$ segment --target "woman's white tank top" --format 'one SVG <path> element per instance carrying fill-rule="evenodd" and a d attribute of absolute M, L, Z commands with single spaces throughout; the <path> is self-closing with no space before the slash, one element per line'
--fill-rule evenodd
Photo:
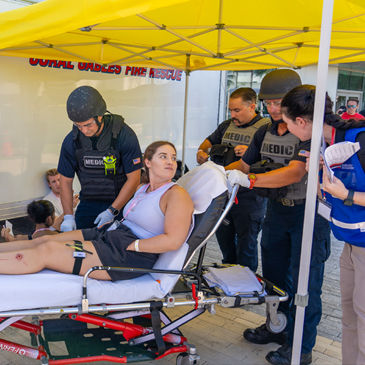
<path fill-rule="evenodd" d="M 123 224 L 130 228 L 136 236 L 142 239 L 150 238 L 164 233 L 164 226 L 165 216 L 160 207 L 160 200 L 163 194 L 174 185 L 177 184 L 173 182 L 170 182 L 151 192 L 145 193 L 149 185 L 144 185 L 139 188 L 132 199 L 128 202 L 123 211 L 124 219 Z"/>

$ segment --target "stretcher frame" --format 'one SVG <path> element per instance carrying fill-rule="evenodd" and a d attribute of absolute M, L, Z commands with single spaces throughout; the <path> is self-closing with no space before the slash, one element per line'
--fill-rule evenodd
<path fill-rule="evenodd" d="M 179 330 L 180 326 L 201 315 L 207 310 L 214 316 L 217 303 L 223 307 L 238 307 L 248 304 L 266 304 L 267 326 L 274 333 L 280 332 L 285 328 L 286 322 L 285 316 L 277 312 L 279 303 L 288 299 L 288 294 L 258 275 L 262 288 L 261 292 L 237 293 L 233 296 L 207 286 L 202 275 L 207 266 L 202 264 L 207 242 L 223 221 L 234 202 L 239 186 L 235 185 L 222 213 L 216 221 L 213 228 L 200 244 L 189 252 L 182 271 L 166 270 L 124 268 L 97 266 L 88 270 L 83 279 L 82 297 L 78 306 L 19 310 L 0 312 L 0 332 L 9 326 L 29 332 L 31 336 L 32 347 L 0 339 L 0 349 L 34 359 L 39 359 L 43 365 L 61 365 L 107 361 L 115 363 L 127 363 L 156 360 L 175 353 L 179 353 L 176 361 L 178 365 L 199 365 L 200 359 L 195 346 L 189 343 Z M 164 299 L 125 304 L 109 304 L 90 305 L 87 296 L 87 278 L 94 270 L 113 270 L 129 272 L 176 274 L 180 276 L 180 284 L 184 285 L 186 290 L 182 292 L 174 291 L 166 295 Z M 50 352 L 47 341 L 58 338 L 57 330 L 52 327 L 53 323 L 72 327 L 70 333 L 79 332 L 85 336 L 83 324 L 97 326 L 98 329 L 84 329 L 92 336 L 106 333 L 107 338 L 117 337 L 112 344 L 122 348 L 121 350 L 107 350 L 99 354 L 82 349 L 82 355 L 73 355 L 67 344 L 68 356 L 53 356 Z M 165 309 L 190 305 L 195 308 L 172 322 L 165 313 Z M 135 323 L 123 322 L 127 318 L 138 319 L 147 322 L 147 325 Z M 200 254 L 196 265 L 188 266 L 192 258 L 200 249 Z M 32 317 L 31 322 L 23 321 L 23 317 Z M 59 318 L 55 319 L 41 319 L 49 316 Z M 216 267 L 225 265 L 211 264 Z M 46 327 L 50 334 L 46 335 Z M 266 296 L 265 291 L 271 294 Z"/>

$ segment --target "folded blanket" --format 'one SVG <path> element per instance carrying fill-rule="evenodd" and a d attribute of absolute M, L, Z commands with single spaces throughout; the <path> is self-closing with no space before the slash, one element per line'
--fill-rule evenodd
<path fill-rule="evenodd" d="M 247 267 L 243 267 L 238 265 L 220 269 L 218 268 L 208 268 L 209 273 L 205 274 L 204 277 L 211 288 L 217 286 L 223 290 L 227 295 L 235 295 L 238 293 L 252 294 L 255 291 L 259 292 L 262 290 L 262 286 L 252 271 Z"/>

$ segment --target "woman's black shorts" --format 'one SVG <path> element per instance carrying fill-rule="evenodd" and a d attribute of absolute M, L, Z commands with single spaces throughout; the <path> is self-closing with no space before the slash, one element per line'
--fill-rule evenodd
<path fill-rule="evenodd" d="M 122 224 L 120 224 L 117 229 L 108 232 L 97 228 L 85 229 L 81 230 L 85 241 L 91 241 L 94 246 L 101 261 L 104 266 L 143 268 L 152 268 L 158 257 L 159 254 L 130 251 L 126 250 L 129 244 L 138 239 L 129 228 Z M 130 279 L 144 275 L 143 273 L 111 271 L 111 269 L 108 273 L 113 281 Z"/>

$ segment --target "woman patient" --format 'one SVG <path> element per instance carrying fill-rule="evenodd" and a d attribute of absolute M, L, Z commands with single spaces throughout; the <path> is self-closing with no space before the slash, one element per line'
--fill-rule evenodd
<path fill-rule="evenodd" d="M 134 196 L 125 207 L 123 212 L 124 220 L 115 230 L 107 231 L 102 227 L 67 232 L 53 236 L 44 236 L 31 241 L 19 241 L 0 244 L 0 274 L 26 274 L 39 272 L 43 269 L 49 269 L 64 273 L 84 275 L 92 266 L 114 266 L 148 268 L 152 268 L 160 253 L 176 250 L 181 247 L 186 240 L 192 220 L 193 204 L 188 192 L 171 181 L 175 174 L 177 166 L 176 157 L 176 150 L 173 144 L 165 141 L 157 141 L 148 146 L 144 154 L 144 163 L 146 171 L 145 181 L 137 190 Z M 91 273 L 90 277 L 101 280 L 124 280 L 143 275 L 143 274 L 112 271 L 96 270 Z M 73 256 L 75 245 L 83 248 L 75 250 L 85 253 L 85 258 L 77 261 L 82 263 L 79 272 Z"/>
<path fill-rule="evenodd" d="M 59 231 L 52 230 L 50 227 L 54 225 L 55 219 L 55 211 L 54 207 L 52 203 L 46 200 L 32 201 L 27 207 L 28 219 L 35 224 L 35 230 L 32 235 L 21 235 L 13 236 L 10 232 L 10 228 L 2 228 L 1 233 L 1 237 L 4 237 L 7 242 L 25 240 L 30 240 L 46 235 L 53 235 L 59 233 Z"/>

